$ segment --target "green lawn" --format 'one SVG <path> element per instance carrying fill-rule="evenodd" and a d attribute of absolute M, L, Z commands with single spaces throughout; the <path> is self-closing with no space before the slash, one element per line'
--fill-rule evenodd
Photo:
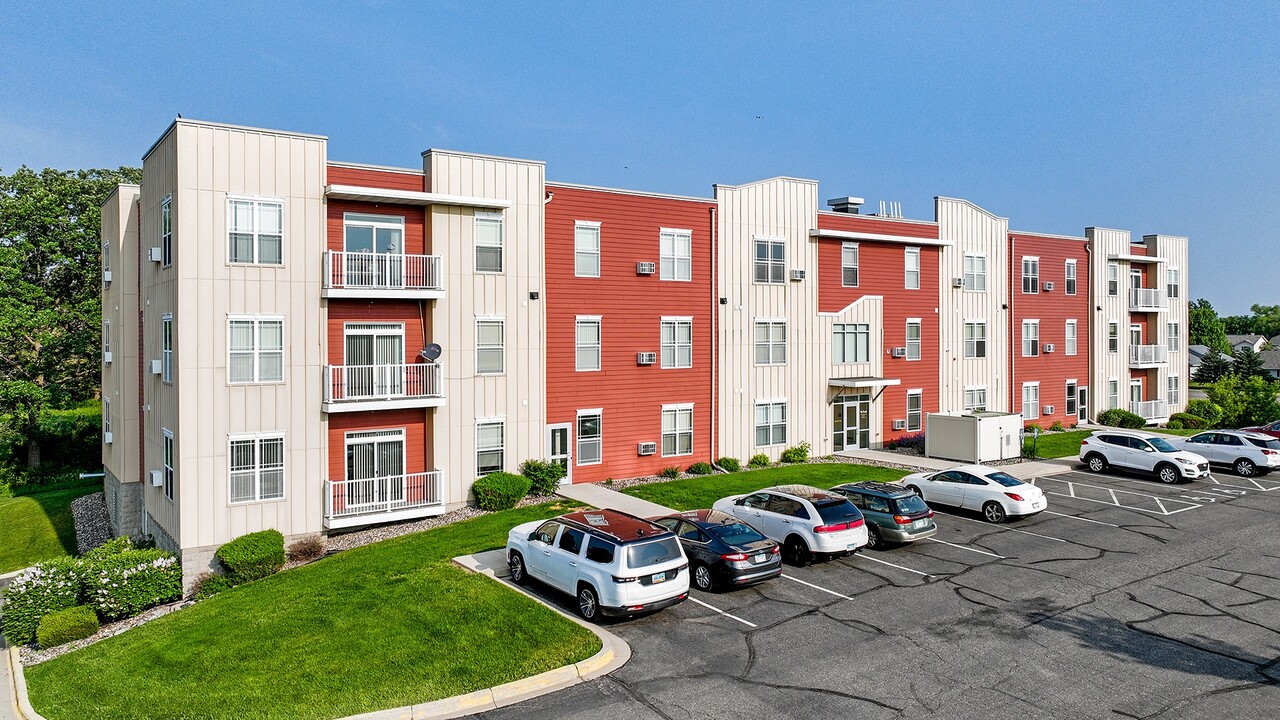
<path fill-rule="evenodd" d="M 864 481 L 893 482 L 906 475 L 908 471 L 843 463 L 820 463 L 782 466 L 720 475 L 696 477 L 637 486 L 623 492 L 678 510 L 709 508 L 717 500 L 726 496 L 746 493 L 776 485 L 803 484 L 826 488 L 844 483 Z"/>
<path fill-rule="evenodd" d="M 232 590 L 118 636 L 26 670 L 33 706 L 50 720 L 178 718 L 330 718 L 429 701 L 505 683 L 590 657 L 601 648 L 595 635 L 545 607 L 489 579 L 457 568 L 449 561 L 453 556 L 501 547 L 511 526 L 564 512 L 565 506 L 548 504 L 499 513 L 355 549 Z"/>
<path fill-rule="evenodd" d="M 81 496 L 101 490 L 101 485 L 96 484 L 43 492 L 9 498 L 0 498 L 0 574 L 20 569 L 41 561 L 76 554 L 76 539 L 70 503 Z"/>
<path fill-rule="evenodd" d="M 1081 441 L 1092 433 L 1091 429 L 1048 433 L 1041 433 L 1036 441 L 1036 456 L 1040 458 L 1057 458 L 1078 456 Z M 1031 450 L 1032 440 L 1027 437 L 1024 441 L 1025 456 Z"/>

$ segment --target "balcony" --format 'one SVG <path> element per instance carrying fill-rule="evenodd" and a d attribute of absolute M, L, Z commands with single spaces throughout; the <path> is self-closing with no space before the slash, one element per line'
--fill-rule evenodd
<path fill-rule="evenodd" d="M 441 494 L 441 471 L 435 470 L 429 472 L 351 480 L 326 481 L 324 527 L 332 529 L 381 523 L 444 514 L 445 508 Z"/>
<path fill-rule="evenodd" d="M 1130 345 L 1130 352 L 1129 367 L 1137 369 L 1158 367 L 1167 363 L 1168 353 L 1166 345 Z"/>
<path fill-rule="evenodd" d="M 322 297 L 337 298 L 372 298 L 443 299 L 443 266 L 440 256 L 338 251 L 325 251 Z"/>
<path fill-rule="evenodd" d="M 1131 288 L 1129 308 L 1131 312 L 1151 312 L 1165 310 L 1167 306 L 1167 298 L 1164 290 L 1155 288 Z"/>
<path fill-rule="evenodd" d="M 322 410 L 328 413 L 407 408 L 438 407 L 444 405 L 444 399 L 440 365 L 435 363 L 413 364 L 353 365 L 329 365 L 325 367 L 324 396 Z"/>
<path fill-rule="evenodd" d="M 1130 412 L 1139 416 L 1146 420 L 1163 420 L 1168 418 L 1167 402 L 1164 400 L 1154 400 L 1150 401 L 1130 401 Z"/>

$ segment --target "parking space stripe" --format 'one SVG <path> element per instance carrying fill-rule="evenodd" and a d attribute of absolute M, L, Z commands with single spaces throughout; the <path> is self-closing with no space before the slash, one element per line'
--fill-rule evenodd
<path fill-rule="evenodd" d="M 715 607 L 690 595 L 687 599 L 691 601 L 723 616 L 739 622 L 752 628 L 758 627 L 757 625 L 737 616 Z"/>
<path fill-rule="evenodd" d="M 937 543 L 942 544 L 961 549 L 1001 559 L 1008 559 L 1004 556 L 1000 555 L 988 551 L 982 550 L 940 540 L 931 537 L 924 539 Z"/>
<path fill-rule="evenodd" d="M 973 523 L 987 526 L 996 531 L 1003 532 L 1012 532 L 1030 535 L 1060 542 L 1068 542 L 1067 540 L 1020 529 L 995 525 L 950 513 L 945 512 L 938 514 L 943 514 L 949 517 L 967 521 Z"/>
<path fill-rule="evenodd" d="M 1041 485 L 1041 489 L 1047 494 L 1106 505 L 1123 509 L 1151 514 L 1167 516 L 1201 507 L 1201 504 L 1179 499 L 1165 498 L 1146 492 L 1141 492 L 1112 488 L 1050 477 L 1033 479 L 1033 484 Z M 1046 489 L 1042 484 L 1047 482 L 1058 483 L 1049 487 L 1065 487 L 1063 492 Z M 1136 502 L 1153 503 L 1158 509 L 1137 506 Z M 1174 504 L 1175 509 L 1169 509 L 1165 506 L 1166 502 Z M 1119 498 L 1120 494 L 1126 498 L 1123 503 Z M 1090 493 L 1102 497 L 1087 497 Z M 1186 507 L 1175 507 L 1180 504 Z"/>
<path fill-rule="evenodd" d="M 823 592 L 848 600 L 852 600 L 853 598 L 835 591 L 813 584 L 792 576 L 783 573 L 782 577 Z"/>
<path fill-rule="evenodd" d="M 1079 516 L 1045 510 L 1044 513 L 1061 517 L 1083 521 L 1117 528 L 1120 527 L 1119 525 L 1096 520 Z"/>
<path fill-rule="evenodd" d="M 854 556 L 854 557 L 875 562 L 926 577 L 932 577 L 932 574 L 920 571 L 885 561 L 860 553 Z"/>
<path fill-rule="evenodd" d="M 1256 490 L 1262 492 L 1269 492 L 1275 490 L 1280 489 L 1280 484 L 1273 485 L 1269 487 L 1265 486 L 1255 479 L 1249 478 L 1238 478 L 1239 481 L 1250 483 L 1250 485 L 1238 485 L 1230 483 L 1223 483 L 1211 475 L 1206 478 L 1206 479 L 1217 485 L 1235 488 L 1240 488 L 1248 490 Z"/>

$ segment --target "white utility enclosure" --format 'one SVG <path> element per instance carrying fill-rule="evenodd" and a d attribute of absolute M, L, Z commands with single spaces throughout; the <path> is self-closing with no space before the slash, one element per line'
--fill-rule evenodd
<path fill-rule="evenodd" d="M 1019 457 L 1021 450 L 1022 418 L 1020 414 L 993 412 L 976 412 L 972 413 L 932 413 L 928 415 L 925 451 L 927 457 L 980 463 Z"/>

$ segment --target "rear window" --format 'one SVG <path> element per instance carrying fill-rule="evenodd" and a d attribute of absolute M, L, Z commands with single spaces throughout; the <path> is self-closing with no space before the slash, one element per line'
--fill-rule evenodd
<path fill-rule="evenodd" d="M 997 471 L 984 476 L 987 478 L 1001 485 L 1007 487 L 1015 487 L 1024 483 L 1021 481 L 1005 473 Z"/>
<path fill-rule="evenodd" d="M 922 498 L 913 494 L 908 497 L 899 498 L 894 501 L 897 513 L 906 515 L 927 512 L 929 508 Z"/>
<path fill-rule="evenodd" d="M 1280 439 L 1247 438 L 1250 443 L 1258 447 L 1268 449 L 1280 451 Z"/>
<path fill-rule="evenodd" d="M 708 528 L 710 532 L 725 543 L 732 545 L 743 545 L 767 539 L 750 526 L 743 523 L 731 523 Z"/>
<path fill-rule="evenodd" d="M 824 524 L 833 524 L 861 519 L 861 512 L 851 503 L 845 499 L 835 500 L 816 500 L 815 506 Z"/>
<path fill-rule="evenodd" d="M 659 540 L 627 546 L 627 567 L 635 569 L 658 564 L 681 558 L 682 552 L 679 543 L 674 537 L 667 537 Z"/>
<path fill-rule="evenodd" d="M 610 564 L 613 562 L 615 553 L 615 546 L 609 542 L 593 536 L 588 541 L 585 558 L 591 561 L 602 564 Z"/>

